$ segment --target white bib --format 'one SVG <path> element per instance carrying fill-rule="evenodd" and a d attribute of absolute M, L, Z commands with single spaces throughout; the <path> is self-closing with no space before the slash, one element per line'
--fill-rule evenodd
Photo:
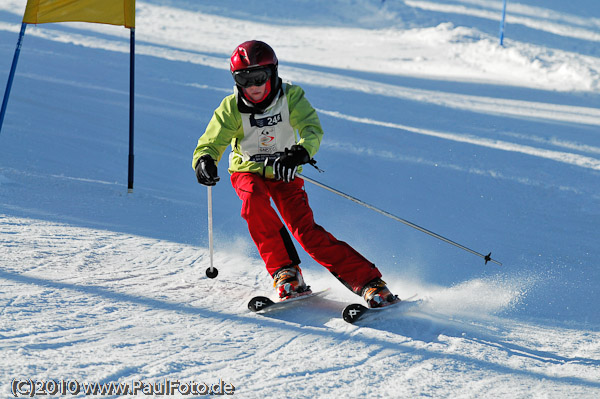
<path fill-rule="evenodd" d="M 241 113 L 243 127 L 244 137 L 238 144 L 238 150 L 242 155 L 243 161 L 248 161 L 263 162 L 267 159 L 276 157 L 276 154 L 282 152 L 296 143 L 295 132 L 290 123 L 288 102 L 286 94 L 280 94 L 274 104 L 267 109 L 263 114 L 253 114 Z"/>

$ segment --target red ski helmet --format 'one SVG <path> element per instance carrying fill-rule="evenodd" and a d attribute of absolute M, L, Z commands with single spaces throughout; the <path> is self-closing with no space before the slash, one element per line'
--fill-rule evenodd
<path fill-rule="evenodd" d="M 253 103 L 257 104 L 270 103 L 275 95 L 279 87 L 278 68 L 278 60 L 272 48 L 267 44 L 261 41 L 251 40 L 238 45 L 231 55 L 230 62 L 230 70 L 236 84 L 243 94 L 246 99 Z M 265 84 L 267 88 L 263 98 L 257 101 L 251 99 L 245 95 L 245 89 L 252 85 L 260 86 Z"/>
<path fill-rule="evenodd" d="M 278 60 L 272 48 L 267 44 L 261 41 L 251 40 L 238 45 L 231 55 L 230 62 L 230 69 L 231 73 L 241 70 L 263 66 L 273 66 L 275 71 L 277 70 Z"/>

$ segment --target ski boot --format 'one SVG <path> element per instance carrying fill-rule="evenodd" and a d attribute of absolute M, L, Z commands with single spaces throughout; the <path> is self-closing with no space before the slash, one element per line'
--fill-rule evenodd
<path fill-rule="evenodd" d="M 399 299 L 397 296 L 392 294 L 387 287 L 385 282 L 378 278 L 366 284 L 362 291 L 362 296 L 366 302 L 369 308 L 374 308 L 386 306 L 393 303 L 398 301 Z"/>
<path fill-rule="evenodd" d="M 274 286 L 276 289 L 279 297 L 283 300 L 292 297 L 310 290 L 310 288 L 305 283 L 300 268 L 297 266 L 290 266 L 292 267 L 281 268 L 274 276 Z"/>

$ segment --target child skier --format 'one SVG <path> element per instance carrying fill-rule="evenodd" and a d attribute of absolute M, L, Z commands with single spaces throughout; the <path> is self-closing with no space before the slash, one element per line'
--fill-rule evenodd
<path fill-rule="evenodd" d="M 278 75 L 278 60 L 272 48 L 264 42 L 253 40 L 238 45 L 230 57 L 230 70 L 236 85 L 232 94 L 226 97 L 215 111 L 194 152 L 192 165 L 200 185 L 213 186 L 220 180 L 216 166 L 228 146 L 232 147 L 228 170 L 231 175 L 231 182 L 242 203 L 241 216 L 246 220 L 250 234 L 265 264 L 280 298 L 287 299 L 308 290 L 299 267 L 300 260 L 287 229 L 313 259 L 325 267 L 347 287 L 364 298 L 369 307 L 380 307 L 397 300 L 381 279 L 381 273 L 374 265 L 346 243 L 338 240 L 315 222 L 304 187 L 304 181 L 295 175 L 302 165 L 310 162 L 319 148 L 323 133 L 316 111 L 304 96 L 304 92 L 299 86 L 282 82 Z M 271 205 L 271 199 L 278 209 L 285 226 Z"/>

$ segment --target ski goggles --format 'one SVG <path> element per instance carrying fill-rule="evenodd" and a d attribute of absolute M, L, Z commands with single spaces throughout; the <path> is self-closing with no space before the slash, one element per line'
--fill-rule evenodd
<path fill-rule="evenodd" d="M 271 69 L 267 67 L 260 67 L 262 68 L 245 69 L 233 72 L 233 77 L 236 83 L 243 88 L 247 88 L 253 86 L 261 86 L 269 80 L 271 76 Z"/>

